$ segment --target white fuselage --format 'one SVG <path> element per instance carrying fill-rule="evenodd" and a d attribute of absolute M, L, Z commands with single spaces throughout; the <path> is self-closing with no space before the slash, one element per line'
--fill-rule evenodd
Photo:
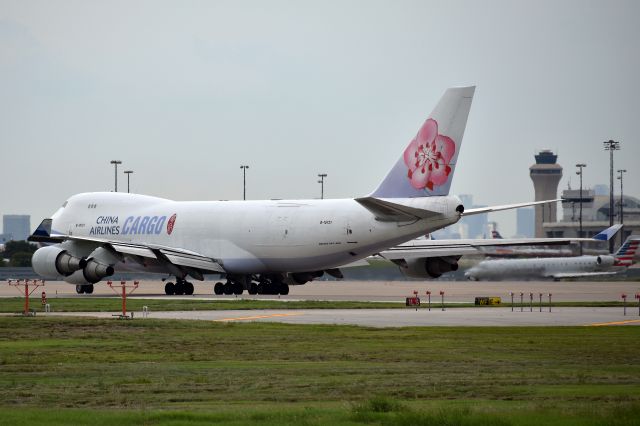
<path fill-rule="evenodd" d="M 387 222 L 376 220 L 373 214 L 353 199 L 324 200 L 220 201 L 180 202 L 142 195 L 118 193 L 86 193 L 73 196 L 52 217 L 52 234 L 96 238 L 111 241 L 137 243 L 179 248 L 193 251 L 217 260 L 228 273 L 247 274 L 275 272 L 301 272 L 335 268 L 378 252 L 389 247 L 457 222 L 460 216 L 455 209 L 461 202 L 456 196 L 392 199 L 396 203 L 404 202 L 413 207 L 441 213 L 434 219 L 422 219 L 409 222 Z"/>
<path fill-rule="evenodd" d="M 510 259 L 484 260 L 464 273 L 467 278 L 478 280 L 498 280 L 512 278 L 525 278 L 537 279 L 541 278 L 568 277 L 574 274 L 578 276 L 582 274 L 606 272 L 621 269 L 613 265 L 614 261 L 613 256 L 606 255 L 604 256 L 585 256 L 550 258 Z"/>

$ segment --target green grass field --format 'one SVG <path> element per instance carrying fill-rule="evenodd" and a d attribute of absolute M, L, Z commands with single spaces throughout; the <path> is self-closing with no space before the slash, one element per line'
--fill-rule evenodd
<path fill-rule="evenodd" d="M 189 299 L 176 299 L 169 297 L 165 299 L 148 299 L 132 298 L 127 300 L 127 310 L 141 311 L 143 306 L 147 306 L 151 311 L 202 310 L 257 309 L 368 309 L 374 308 L 395 309 L 406 309 L 404 301 L 392 302 L 325 301 L 288 301 L 237 299 L 221 300 Z M 120 298 L 90 297 L 83 298 L 74 297 L 70 298 L 50 298 L 48 302 L 54 312 L 116 312 L 121 311 L 122 303 Z M 16 297 L 14 298 L 0 298 L 0 313 L 17 313 L 22 311 L 24 306 L 24 298 Z M 552 306 L 582 306 L 595 307 L 622 306 L 622 302 L 612 301 L 603 301 L 599 302 L 554 302 Z M 445 303 L 446 308 L 473 307 L 474 303 Z M 34 298 L 29 306 L 36 311 L 44 311 L 39 298 Z M 442 305 L 435 298 L 432 302 L 432 308 L 438 308 Z M 626 304 L 630 309 L 637 308 L 637 302 Z M 424 301 L 420 309 L 425 309 L 427 305 Z M 511 307 L 510 303 L 504 303 L 502 307 Z M 525 302 L 525 309 L 529 308 L 529 304 Z M 534 303 L 534 310 L 540 305 Z M 543 302 L 544 308 L 549 305 Z M 483 306 L 488 309 L 492 306 Z M 517 303 L 513 305 L 519 308 Z"/>
<path fill-rule="evenodd" d="M 326 326 L 253 323 L 238 324 L 197 321 L 144 320 L 124 321 L 91 319 L 2 317 L 0 323 L 0 424 L 46 424 L 247 424 L 447 424 L 451 425 L 630 424 L 640 423 L 640 327 L 416 328 L 374 329 L 350 326 Z"/>

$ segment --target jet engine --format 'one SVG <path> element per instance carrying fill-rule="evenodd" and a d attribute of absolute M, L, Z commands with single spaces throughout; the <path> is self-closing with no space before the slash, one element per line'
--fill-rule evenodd
<path fill-rule="evenodd" d="M 615 258 L 612 256 L 604 255 L 600 255 L 602 256 L 597 256 L 596 261 L 598 266 L 601 267 L 608 267 L 613 266 L 615 262 Z"/>
<path fill-rule="evenodd" d="M 74 256 L 58 245 L 53 245 L 38 249 L 32 256 L 32 265 L 35 272 L 39 275 L 45 278 L 55 279 L 61 276 L 69 276 L 86 266 L 86 259 Z"/>
<path fill-rule="evenodd" d="M 294 273 L 290 274 L 291 282 L 292 285 L 301 285 L 305 284 L 310 281 L 313 281 L 314 278 L 318 278 L 324 275 L 324 271 L 312 271 L 314 272 Z"/>
<path fill-rule="evenodd" d="M 401 272 L 407 277 L 414 278 L 438 278 L 444 273 L 458 270 L 458 257 L 449 256 L 447 257 L 435 257 L 411 259 L 406 261 L 406 265 L 403 263 L 400 267 Z"/>
<path fill-rule="evenodd" d="M 113 265 L 122 260 L 122 258 L 116 253 L 114 253 L 104 248 L 101 247 L 94 250 L 86 260 L 83 268 L 66 277 L 64 280 L 72 284 L 83 285 L 94 284 L 105 278 L 114 274 L 115 270 Z"/>

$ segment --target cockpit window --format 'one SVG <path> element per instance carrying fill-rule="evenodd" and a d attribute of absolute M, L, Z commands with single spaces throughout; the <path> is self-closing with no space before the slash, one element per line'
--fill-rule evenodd
<path fill-rule="evenodd" d="M 62 206 L 62 208 L 65 208 L 68 204 L 68 200 L 64 202 Z"/>

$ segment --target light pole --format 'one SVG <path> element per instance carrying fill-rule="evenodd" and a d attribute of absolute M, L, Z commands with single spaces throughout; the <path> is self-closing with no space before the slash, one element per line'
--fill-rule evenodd
<path fill-rule="evenodd" d="M 113 164 L 115 168 L 115 188 L 114 192 L 116 192 L 118 191 L 117 186 L 117 168 L 119 164 L 122 164 L 122 161 L 117 160 L 113 160 L 109 162 L 111 163 L 109 164 Z"/>
<path fill-rule="evenodd" d="M 583 238 L 582 216 L 583 198 L 583 169 L 587 165 L 583 163 L 579 163 L 575 165 L 580 169 L 576 173 L 580 178 L 580 190 L 579 195 L 580 199 L 579 220 L 579 238 Z M 582 243 L 580 243 L 580 255 L 584 254 L 582 248 Z"/>
<path fill-rule="evenodd" d="M 620 195 L 620 224 L 623 224 L 623 207 L 624 203 L 623 194 L 623 174 L 627 172 L 627 170 L 625 169 L 620 169 L 616 171 L 619 173 L 619 176 L 616 178 L 620 180 L 620 186 L 621 190 Z M 624 244 L 624 234 L 621 230 L 620 235 L 621 233 L 621 245 Z"/>
<path fill-rule="evenodd" d="M 246 169 L 250 168 L 249 167 L 248 165 L 241 165 L 240 168 L 243 169 L 243 200 L 246 200 Z"/>
<path fill-rule="evenodd" d="M 324 178 L 328 176 L 327 175 L 326 173 L 317 174 L 319 178 L 320 176 L 320 180 L 317 182 L 321 184 L 321 199 L 323 199 L 324 195 Z"/>
<path fill-rule="evenodd" d="M 127 170 L 123 172 L 127 175 L 127 193 L 130 193 L 130 174 L 134 173 L 133 172 L 132 170 Z"/>
<path fill-rule="evenodd" d="M 613 180 L 613 152 L 620 149 L 620 142 L 611 140 L 603 142 L 604 150 L 610 152 L 610 193 L 609 226 L 613 226 L 614 218 L 614 191 Z M 610 253 L 613 253 L 614 244 L 614 240 L 611 238 L 609 245 Z"/>

